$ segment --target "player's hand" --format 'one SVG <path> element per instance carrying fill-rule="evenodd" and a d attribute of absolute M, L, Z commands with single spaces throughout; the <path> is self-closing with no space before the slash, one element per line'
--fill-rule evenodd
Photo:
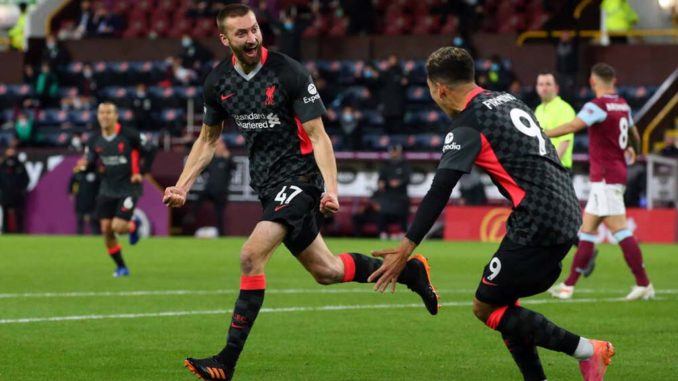
<path fill-rule="evenodd" d="M 320 212 L 324 215 L 328 216 L 334 214 L 338 212 L 340 207 L 337 195 L 331 192 L 326 192 L 322 197 L 320 201 Z"/>
<path fill-rule="evenodd" d="M 164 194 L 163 199 L 163 203 L 170 207 L 180 207 L 184 205 L 186 201 L 186 191 L 178 187 L 175 186 L 166 188 Z"/>
<path fill-rule="evenodd" d="M 636 162 L 637 156 L 637 155 L 634 148 L 629 146 L 625 151 L 625 158 L 627 165 L 632 165 Z"/>
<path fill-rule="evenodd" d="M 406 238 L 402 240 L 401 245 L 397 248 L 385 249 L 373 251 L 372 255 L 376 257 L 380 257 L 384 259 L 382 265 L 368 277 L 368 282 L 372 282 L 376 280 L 374 291 L 383 292 L 391 285 L 391 292 L 395 292 L 398 277 L 405 267 L 408 259 L 416 246 L 413 242 Z"/>
<path fill-rule="evenodd" d="M 143 179 L 143 178 L 141 174 L 133 174 L 131 177 L 131 182 L 134 183 L 141 183 Z"/>

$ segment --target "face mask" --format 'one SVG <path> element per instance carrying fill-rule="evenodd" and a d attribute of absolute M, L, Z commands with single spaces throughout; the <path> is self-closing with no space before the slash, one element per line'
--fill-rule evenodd
<path fill-rule="evenodd" d="M 84 77 L 87 78 L 91 78 L 92 76 L 92 72 L 88 70 L 87 70 L 83 72 Z"/>
<path fill-rule="evenodd" d="M 342 119 L 346 122 L 352 122 L 354 119 L 353 115 L 350 113 L 346 113 L 342 114 Z"/>
<path fill-rule="evenodd" d="M 453 40 L 453 45 L 458 47 L 463 45 L 463 39 L 459 37 L 455 37 Z"/>
<path fill-rule="evenodd" d="M 293 22 L 289 21 L 288 21 L 284 23 L 284 28 L 289 31 L 290 30 L 292 30 L 294 26 Z"/>
<path fill-rule="evenodd" d="M 499 69 L 499 64 L 495 63 L 494 62 L 491 66 L 491 71 L 498 71 Z"/>
<path fill-rule="evenodd" d="M 183 38 L 182 41 L 182 45 L 183 47 L 187 47 L 191 45 L 191 39 L 189 38 Z"/>

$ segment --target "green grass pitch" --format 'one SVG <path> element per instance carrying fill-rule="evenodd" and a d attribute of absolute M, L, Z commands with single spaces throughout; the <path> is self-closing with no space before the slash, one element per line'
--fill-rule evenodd
<path fill-rule="evenodd" d="M 239 283 L 238 251 L 243 239 L 198 240 L 189 238 L 149 239 L 132 248 L 125 244 L 123 252 L 133 275 L 125 279 L 112 279 L 113 262 L 106 256 L 101 238 L 0 236 L 0 381 L 43 380 L 194 380 L 181 364 L 186 356 L 209 356 L 222 348 Z M 236 380 L 314 380 L 333 381 L 366 380 L 520 380 L 520 375 L 497 332 L 491 331 L 472 316 L 470 302 L 481 272 L 497 245 L 484 243 L 455 243 L 430 241 L 417 250 L 430 258 L 433 282 L 440 291 L 443 306 L 438 316 L 429 316 L 417 297 L 401 285 L 395 294 L 376 294 L 365 284 L 319 286 L 284 248 L 279 249 L 267 267 L 268 288 L 263 310 L 255 324 L 237 368 Z M 659 296 L 651 302 L 621 302 L 633 282 L 617 245 L 602 245 L 593 277 L 580 281 L 573 302 L 559 302 L 543 295 L 523 300 L 524 305 L 540 312 L 562 326 L 584 336 L 611 340 L 618 350 L 606 380 L 678 380 L 678 276 L 678 245 L 642 245 L 647 269 Z M 550 380 L 578 380 L 577 362 L 564 355 L 540 349 L 542 361 Z M 329 246 L 336 252 L 350 251 L 365 252 L 395 243 L 369 240 L 329 239 Z M 571 254 L 563 265 L 569 266 Z"/>

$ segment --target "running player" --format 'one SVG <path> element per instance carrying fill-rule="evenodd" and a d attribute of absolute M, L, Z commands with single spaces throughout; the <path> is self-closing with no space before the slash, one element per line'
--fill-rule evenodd
<path fill-rule="evenodd" d="M 215 356 L 203 359 L 187 358 L 184 363 L 189 370 L 205 380 L 231 379 L 238 359 L 263 302 L 266 285 L 265 267 L 272 253 L 282 242 L 318 282 L 324 285 L 349 281 L 365 283 L 372 272 L 381 265 L 382 260 L 355 253 L 333 256 L 319 233 L 320 213 L 331 214 L 339 211 L 336 164 L 332 146 L 321 119 L 325 108 L 309 73 L 301 64 L 282 54 L 268 50 L 262 46 L 262 36 L 255 15 L 249 7 L 239 4 L 225 6 L 217 18 L 221 42 L 232 49 L 233 56 L 216 67 L 208 76 L 204 85 L 205 116 L 200 135 L 194 144 L 176 186 L 167 188 L 163 200 L 169 207 L 179 207 L 185 203 L 186 195 L 198 175 L 212 159 L 225 119 L 232 118 L 245 138 L 249 156 L 251 185 L 258 194 L 263 208 L 263 216 L 241 249 L 241 277 L 240 290 L 231 319 L 226 346 Z M 400 281 L 420 295 L 431 315 L 437 313 L 437 296 L 428 279 L 428 266 L 425 258 L 418 256 L 409 261 Z"/>
<path fill-rule="evenodd" d="M 108 253 L 117 266 L 113 277 L 129 276 L 129 271 L 123 259 L 121 246 L 118 242 L 116 234 L 129 234 L 129 241 L 131 245 L 135 245 L 139 239 L 138 229 L 141 221 L 132 217 L 137 200 L 136 191 L 142 181 L 140 162 L 140 148 L 141 140 L 139 132 L 131 128 L 122 128 L 118 121 L 118 114 L 116 106 L 111 102 L 104 102 L 98 105 L 97 118 L 101 128 L 101 133 L 89 139 L 85 158 L 81 159 L 78 164 L 78 170 L 93 169 L 99 162 L 104 168 L 97 201 L 96 213 L 100 221 L 100 226 Z"/>
<path fill-rule="evenodd" d="M 585 104 L 573 120 L 554 129 L 546 131 L 546 136 L 555 137 L 578 131 L 588 126 L 590 163 L 590 176 L 591 188 L 583 219 L 580 236 L 580 243 L 574 258 L 568 278 L 550 291 L 553 296 L 562 299 L 571 299 L 575 285 L 580 276 L 593 266 L 595 246 L 598 226 L 602 223 L 606 225 L 623 251 L 624 257 L 635 278 L 636 284 L 625 298 L 629 300 L 650 299 L 655 297 L 655 291 L 646 273 L 640 248 L 627 224 L 623 194 L 627 178 L 627 166 L 625 153 L 629 155 L 630 161 L 634 161 L 640 140 L 639 135 L 633 121 L 630 108 L 625 100 L 617 95 L 615 87 L 616 81 L 615 71 L 609 64 L 599 63 L 592 67 L 589 83 L 597 98 Z"/>
<path fill-rule="evenodd" d="M 579 206 L 567 170 L 561 165 L 554 147 L 543 133 L 530 109 L 511 94 L 487 91 L 477 86 L 474 81 L 474 60 L 464 49 L 445 47 L 434 52 L 427 61 L 428 86 L 433 99 L 453 120 L 444 140 L 441 160 L 430 189 L 420 205 L 412 225 L 398 248 L 375 251 L 374 255 L 384 257 L 384 264 L 369 277 L 369 281 L 377 281 L 375 289 L 382 292 L 394 283 L 412 252 L 432 226 L 444 208 L 454 187 L 463 174 L 469 173 L 474 164 L 484 169 L 504 196 L 513 204 L 513 210 L 507 222 L 507 232 L 497 251 L 484 269 L 473 303 L 474 314 L 491 328 L 499 332 L 526 380 L 546 380 L 536 346 L 565 353 L 580 361 L 580 369 L 585 380 L 601 380 L 615 350 L 609 342 L 586 339 L 559 327 L 542 315 L 520 306 L 518 299 L 546 291 L 557 279 L 561 271 L 561 262 L 573 244 L 581 220 Z"/>

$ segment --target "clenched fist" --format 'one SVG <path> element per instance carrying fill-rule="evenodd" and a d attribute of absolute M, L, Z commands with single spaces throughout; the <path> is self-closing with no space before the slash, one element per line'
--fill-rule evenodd
<path fill-rule="evenodd" d="M 163 203 L 170 207 L 180 207 L 184 205 L 186 201 L 186 196 L 187 192 L 181 188 L 174 186 L 166 188 L 164 194 L 163 199 Z"/>

